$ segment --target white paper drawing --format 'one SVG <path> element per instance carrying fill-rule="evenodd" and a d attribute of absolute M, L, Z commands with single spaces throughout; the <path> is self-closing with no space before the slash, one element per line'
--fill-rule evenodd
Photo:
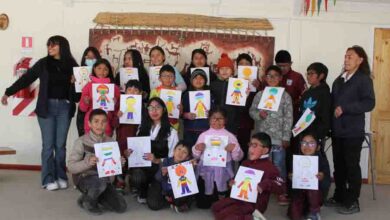
<path fill-rule="evenodd" d="M 119 119 L 120 124 L 141 124 L 142 114 L 142 95 L 121 95 L 120 98 L 120 111 L 124 114 Z"/>
<path fill-rule="evenodd" d="M 253 81 L 257 79 L 258 67 L 256 66 L 238 66 L 237 68 L 238 74 L 238 78 L 241 78 L 245 79 L 249 81 L 249 87 L 251 92 L 256 92 L 256 87 L 253 86 Z"/>
<path fill-rule="evenodd" d="M 295 189 L 303 189 L 318 190 L 319 181 L 317 177 L 318 171 L 319 171 L 318 162 L 318 156 L 295 155 L 293 155 L 293 171 L 292 188 Z"/>
<path fill-rule="evenodd" d="M 205 138 L 205 143 L 206 147 L 204 152 L 203 155 L 203 162 L 204 166 L 209 166 L 226 167 L 227 152 L 225 148 L 228 144 L 228 136 L 212 135 L 206 135 Z"/>
<path fill-rule="evenodd" d="M 160 85 L 162 83 L 159 80 L 159 72 L 162 66 L 152 66 L 150 67 L 149 68 L 149 76 L 150 86 L 150 90 L 152 90 Z"/>
<path fill-rule="evenodd" d="M 113 111 L 115 106 L 114 99 L 114 84 L 105 84 L 93 83 L 92 85 L 92 89 L 93 109 L 102 109 L 106 111 Z"/>
<path fill-rule="evenodd" d="M 248 80 L 237 78 L 229 78 L 227 94 L 226 100 L 226 104 L 230 105 L 241 106 L 245 106 L 247 97 L 247 93 L 246 92 L 248 88 Z"/>
<path fill-rule="evenodd" d="M 257 198 L 258 194 L 257 187 L 258 184 L 261 180 L 264 173 L 264 171 L 254 169 L 243 166 L 240 166 L 235 178 L 235 182 L 232 188 L 230 196 L 232 198 L 248 202 L 255 203 L 256 203 Z"/>
<path fill-rule="evenodd" d="M 151 153 L 151 141 L 150 136 L 145 136 L 147 137 L 128 137 L 127 140 L 127 145 L 129 150 L 130 148 L 133 152 L 128 159 L 128 167 L 151 167 L 151 161 L 147 160 L 144 159 L 144 155 L 147 153 Z"/>
<path fill-rule="evenodd" d="M 100 143 L 94 144 L 95 156 L 98 158 L 97 167 L 99 178 L 104 177 L 113 176 L 117 175 L 122 174 L 121 158 L 118 143 L 116 142 L 107 142 L 103 143 Z"/>
<path fill-rule="evenodd" d="M 196 114 L 196 119 L 205 119 L 209 116 L 207 114 L 210 109 L 210 91 L 208 90 L 200 90 L 198 91 L 190 91 L 189 94 L 190 112 Z"/>
<path fill-rule="evenodd" d="M 301 133 L 303 131 L 307 128 L 312 124 L 316 117 L 313 111 L 310 110 L 310 108 L 307 108 L 292 130 L 293 135 L 294 137 Z"/>
<path fill-rule="evenodd" d="M 137 68 L 127 67 L 125 68 L 120 68 L 120 73 L 119 71 L 120 77 L 120 88 L 122 92 L 125 92 L 125 87 L 126 83 L 130 80 L 139 80 L 139 75 L 138 70 Z"/>
<path fill-rule="evenodd" d="M 278 111 L 282 97 L 283 93 L 285 89 L 282 87 L 267 87 L 263 90 L 262 95 L 262 96 L 259 103 L 258 108 L 259 109 L 273 111 Z"/>
<path fill-rule="evenodd" d="M 170 181 L 174 195 L 175 198 L 179 198 L 187 196 L 196 194 L 199 192 L 195 175 L 192 163 L 189 161 L 177 164 L 168 167 L 168 173 Z"/>
<path fill-rule="evenodd" d="M 73 73 L 76 81 L 75 82 L 75 89 L 76 93 L 81 93 L 82 91 L 82 90 L 87 83 L 90 82 L 90 76 L 92 71 L 92 67 L 88 66 L 83 66 L 79 67 L 73 67 Z"/>
<path fill-rule="evenodd" d="M 205 72 L 207 77 L 207 80 L 206 84 L 209 85 L 210 85 L 210 67 L 195 67 L 197 68 L 192 68 L 190 69 L 191 73 L 192 76 L 193 71 L 197 69 L 201 69 Z"/>
<path fill-rule="evenodd" d="M 179 106 L 181 103 L 181 96 L 182 92 L 179 90 L 161 89 L 160 93 L 160 97 L 164 102 L 166 106 L 168 113 L 168 117 L 170 118 L 174 118 L 178 119 L 180 115 L 180 111 Z"/>

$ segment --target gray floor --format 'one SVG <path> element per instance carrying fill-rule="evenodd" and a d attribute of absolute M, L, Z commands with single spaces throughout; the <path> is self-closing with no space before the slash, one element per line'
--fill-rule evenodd
<path fill-rule="evenodd" d="M 140 219 L 144 220 L 155 219 L 178 219 L 182 220 L 201 219 L 203 220 L 212 219 L 212 214 L 208 211 L 193 209 L 187 213 L 179 214 L 175 213 L 169 209 L 158 211 L 149 211 L 146 206 L 138 204 L 133 197 L 127 196 L 128 204 L 128 210 L 125 214 L 106 213 L 97 217 L 88 215 L 75 204 L 79 193 L 71 188 L 64 190 L 53 192 L 48 192 L 40 188 L 40 173 L 31 171 L 18 171 L 0 170 L 0 220 L 21 220 L 26 219 L 30 220 L 41 219 L 53 219 L 57 220 L 80 219 L 92 219 L 96 220 L 103 219 L 110 219 L 114 220 L 127 219 Z M 362 211 L 358 214 L 347 216 L 343 216 L 336 213 L 333 209 L 324 207 L 322 210 L 322 219 L 343 220 L 356 219 L 370 219 L 381 220 L 390 219 L 390 186 L 377 186 L 377 201 L 372 201 L 371 185 L 363 185 L 361 197 L 361 203 Z M 286 207 L 281 207 L 277 205 L 273 198 L 265 215 L 270 220 L 274 220 L 285 219 Z"/>

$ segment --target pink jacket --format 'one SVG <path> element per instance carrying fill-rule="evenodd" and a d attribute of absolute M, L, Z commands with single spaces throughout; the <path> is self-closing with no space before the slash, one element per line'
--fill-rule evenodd
<path fill-rule="evenodd" d="M 87 113 L 86 114 L 84 120 L 84 125 L 85 133 L 89 133 L 90 129 L 88 124 L 89 116 L 92 110 L 93 105 L 92 102 L 92 84 L 95 83 L 111 83 L 111 82 L 110 78 L 99 78 L 92 76 L 91 77 L 91 81 L 83 88 L 81 97 L 79 105 L 80 110 Z M 115 110 L 113 111 L 109 111 L 108 114 L 108 123 L 105 131 L 106 135 L 111 136 L 113 135 L 113 125 L 115 118 L 115 113 L 116 115 L 119 108 L 120 92 L 119 86 L 115 85 L 114 98 L 115 106 Z M 89 97 L 91 103 L 87 104 L 84 101 L 85 97 Z"/>

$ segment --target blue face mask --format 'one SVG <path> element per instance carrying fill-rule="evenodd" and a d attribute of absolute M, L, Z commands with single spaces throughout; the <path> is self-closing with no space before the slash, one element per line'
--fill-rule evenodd
<path fill-rule="evenodd" d="M 87 66 L 91 66 L 91 67 L 96 63 L 96 59 L 87 59 L 86 58 L 85 63 Z"/>

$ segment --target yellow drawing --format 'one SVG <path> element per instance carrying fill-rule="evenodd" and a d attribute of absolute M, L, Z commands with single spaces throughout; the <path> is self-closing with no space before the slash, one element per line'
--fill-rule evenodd
<path fill-rule="evenodd" d="M 199 92 L 195 94 L 195 98 L 197 101 L 196 105 L 194 110 L 197 112 L 197 114 L 196 112 L 197 117 L 206 117 L 206 109 L 207 111 L 206 107 L 203 102 L 204 96 L 204 94 L 200 92 Z"/>
<path fill-rule="evenodd" d="M 134 105 L 136 104 L 136 100 L 133 96 L 129 96 L 126 100 L 127 114 L 127 119 L 132 120 L 134 119 L 134 114 L 135 110 Z"/>
<path fill-rule="evenodd" d="M 231 95 L 232 97 L 232 103 L 240 104 L 240 97 L 243 97 L 241 93 L 241 88 L 243 87 L 243 83 L 242 81 L 238 79 L 239 80 L 235 80 L 233 83 L 234 90 Z"/>
<path fill-rule="evenodd" d="M 270 88 L 269 91 L 269 97 L 265 100 L 264 104 L 266 105 L 264 107 L 268 109 L 272 109 L 274 104 L 276 103 L 275 95 L 278 93 L 278 89 L 276 88 Z"/>

